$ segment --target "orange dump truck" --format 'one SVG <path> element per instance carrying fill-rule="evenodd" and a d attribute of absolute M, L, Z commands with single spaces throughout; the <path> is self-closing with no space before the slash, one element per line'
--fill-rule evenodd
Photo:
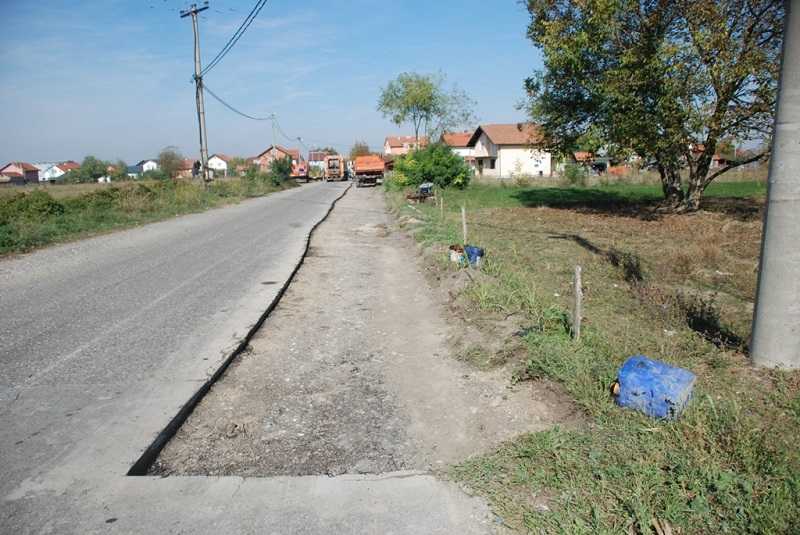
<path fill-rule="evenodd" d="M 378 180 L 382 180 L 384 176 L 385 166 L 383 160 L 378 156 L 371 155 L 367 156 L 359 156 L 355 158 L 353 170 L 357 187 L 362 187 L 367 184 L 376 185 Z"/>
<path fill-rule="evenodd" d="M 340 181 L 345 179 L 346 168 L 343 155 L 326 155 L 324 159 L 324 177 L 325 181 Z"/>

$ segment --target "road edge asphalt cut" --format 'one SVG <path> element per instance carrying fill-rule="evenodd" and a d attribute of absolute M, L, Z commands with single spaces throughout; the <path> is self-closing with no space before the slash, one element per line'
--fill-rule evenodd
<path fill-rule="evenodd" d="M 134 463 L 125 475 L 130 476 L 146 476 L 163 449 L 174 436 L 217 381 L 221 379 L 229 367 L 249 346 L 251 339 L 278 305 L 304 263 L 309 251 L 312 238 L 320 225 L 326 221 L 338 202 L 346 195 L 352 185 L 348 183 L 348 187 L 343 189 L 341 195 L 334 200 L 326 213 L 312 228 L 308 234 L 304 250 L 297 264 L 270 304 L 228 357 L 224 359 L 220 366 L 210 378 L 206 380 L 181 408 Z"/>

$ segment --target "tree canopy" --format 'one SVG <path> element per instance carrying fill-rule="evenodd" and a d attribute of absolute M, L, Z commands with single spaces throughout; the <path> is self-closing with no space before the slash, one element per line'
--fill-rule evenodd
<path fill-rule="evenodd" d="M 372 154 L 369 147 L 367 143 L 363 141 L 357 141 L 351 149 L 349 153 L 349 159 L 352 160 L 359 156 L 364 156 Z"/>
<path fill-rule="evenodd" d="M 657 164 L 665 197 L 681 210 L 698 210 L 705 188 L 720 174 L 735 167 L 765 157 L 765 150 L 718 171 L 710 168 L 719 142 L 732 139 L 742 142 L 770 137 L 776 97 L 784 14 L 783 0 L 580 0 L 523 0 L 532 18 L 527 37 L 543 52 L 545 66 L 526 81 L 527 99 L 524 106 L 531 118 L 541 125 L 545 137 L 538 147 L 564 155 L 573 151 L 605 149 L 618 160 L 633 155 Z M 688 166 L 688 190 L 685 194 L 681 171 Z"/>
<path fill-rule="evenodd" d="M 424 134 L 432 138 L 439 134 L 465 126 L 474 126 L 478 121 L 473 112 L 476 103 L 455 85 L 448 91 L 444 87 L 444 74 L 422 74 L 412 71 L 400 75 L 381 89 L 377 110 L 398 126 L 409 121 L 413 125 L 415 137 L 419 138 L 421 127 Z"/>
<path fill-rule="evenodd" d="M 159 153 L 156 160 L 158 165 L 158 169 L 161 174 L 167 178 L 175 179 L 179 173 L 183 158 L 183 156 L 177 147 L 173 146 L 168 146 L 163 149 Z"/>

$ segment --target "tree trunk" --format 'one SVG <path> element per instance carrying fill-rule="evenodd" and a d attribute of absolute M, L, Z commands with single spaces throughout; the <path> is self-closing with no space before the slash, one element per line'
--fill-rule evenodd
<path fill-rule="evenodd" d="M 684 200 L 684 196 L 680 174 L 679 170 L 659 164 L 658 169 L 661 180 L 663 193 L 666 201 L 672 205 L 678 205 Z"/>

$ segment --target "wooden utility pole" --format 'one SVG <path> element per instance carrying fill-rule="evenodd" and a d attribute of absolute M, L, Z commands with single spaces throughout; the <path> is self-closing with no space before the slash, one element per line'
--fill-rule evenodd
<path fill-rule="evenodd" d="M 195 72 L 196 96 L 200 134 L 200 148 L 201 162 L 200 169 L 204 190 L 208 189 L 209 176 L 208 175 L 208 156 L 203 95 L 202 71 L 201 66 L 199 36 L 197 18 L 197 13 L 201 12 L 209 8 L 208 3 L 206 1 L 204 7 L 198 8 L 194 5 L 187 11 L 181 11 L 181 19 L 191 15 L 193 21 L 194 39 Z"/>

